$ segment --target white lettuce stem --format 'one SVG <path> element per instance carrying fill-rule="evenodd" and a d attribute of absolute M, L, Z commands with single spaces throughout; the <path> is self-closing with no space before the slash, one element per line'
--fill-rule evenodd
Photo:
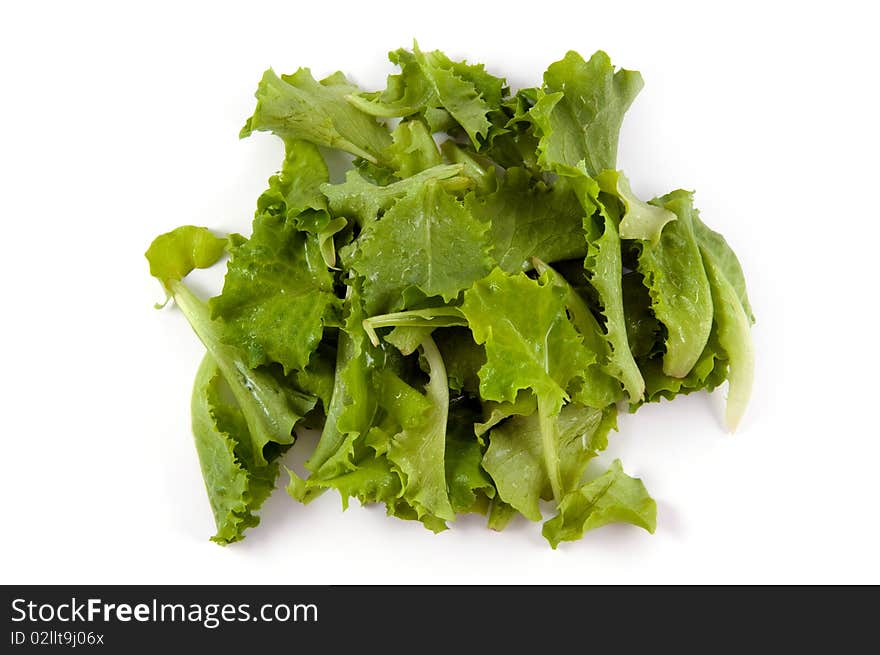
<path fill-rule="evenodd" d="M 754 374 L 754 351 L 751 338 L 749 321 L 741 305 L 737 304 L 733 307 L 736 314 L 735 328 L 737 333 L 736 344 L 736 349 L 731 352 L 728 376 L 728 392 L 725 416 L 725 421 L 727 428 L 731 433 L 735 432 L 748 404 L 752 390 Z"/>
<path fill-rule="evenodd" d="M 422 350 L 429 368 L 429 381 L 425 388 L 429 399 L 437 406 L 444 408 L 443 417 L 443 423 L 445 427 L 448 410 L 449 398 L 449 391 L 447 373 L 441 354 L 432 337 L 428 336 L 421 343 Z"/>
<path fill-rule="evenodd" d="M 466 326 L 467 322 L 460 310 L 455 307 L 439 307 L 430 309 L 406 311 L 374 316 L 363 320 L 363 326 L 373 346 L 379 346 L 379 338 L 376 332 L 376 328 L 401 326 L 418 327 L 437 327 Z"/>

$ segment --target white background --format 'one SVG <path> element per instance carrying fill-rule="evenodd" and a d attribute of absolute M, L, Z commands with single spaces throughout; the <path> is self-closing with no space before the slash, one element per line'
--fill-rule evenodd
<path fill-rule="evenodd" d="M 647 3 L 459 2 L 288 2 L 275 3 L 140 3 L 6 3 L 0 17 L 0 185 L 2 316 L 2 407 L 0 583 L 303 583 L 880 582 L 878 515 L 877 287 L 878 185 L 877 21 L 858 3 Z M 619 66 L 642 70 L 647 85 L 624 122 L 619 161 L 642 198 L 682 187 L 695 189 L 704 220 L 727 237 L 742 260 L 755 310 L 757 370 L 753 401 L 738 434 L 726 436 L 719 421 L 723 393 L 686 397 L 623 416 L 604 463 L 619 455 L 629 473 L 642 477 L 659 504 L 657 533 L 612 525 L 552 552 L 537 526 L 523 521 L 495 534 L 471 516 L 437 537 L 415 524 L 386 518 L 381 508 L 340 510 L 338 496 L 327 494 L 306 508 L 277 492 L 262 511 L 263 523 L 242 543 L 223 549 L 207 541 L 214 528 L 189 430 L 189 392 L 202 348 L 176 309 L 153 310 L 162 294 L 141 255 L 155 235 L 185 222 L 247 232 L 257 197 L 280 162 L 281 144 L 266 134 L 239 142 L 237 132 L 253 107 L 252 93 L 265 67 L 286 73 L 307 65 L 319 77 L 341 68 L 367 89 L 380 88 L 391 69 L 384 55 L 417 37 L 421 46 L 483 63 L 517 87 L 536 84 L 546 66 L 572 48 L 586 55 L 602 47 Z"/>

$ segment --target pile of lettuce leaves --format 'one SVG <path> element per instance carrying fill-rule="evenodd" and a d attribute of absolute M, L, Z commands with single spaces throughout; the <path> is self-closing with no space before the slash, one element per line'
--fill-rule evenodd
<path fill-rule="evenodd" d="M 732 431 L 743 414 L 752 385 L 751 311 L 741 267 L 725 239 L 702 222 L 689 191 L 677 190 L 646 202 L 635 196 L 625 175 L 616 168 L 617 139 L 624 115 L 644 83 L 638 72 L 616 69 L 601 50 L 586 60 L 573 51 L 547 68 L 541 85 L 511 93 L 502 77 L 416 46 L 389 53 L 400 72 L 389 76 L 385 90 L 365 93 L 339 72 L 317 82 L 307 67 L 282 77 L 266 70 L 256 92 L 257 106 L 240 134 L 269 131 L 284 141 L 284 159 L 259 199 L 250 237 L 215 234 L 205 227 L 184 226 L 157 237 L 146 253 L 150 267 L 207 349 L 192 390 L 192 428 L 220 545 L 239 541 L 286 469 L 290 497 L 305 504 L 330 488 L 363 504 L 382 503 L 390 516 L 419 521 L 436 533 L 462 513 L 484 513 L 491 529 L 500 530 L 517 514 L 543 523 L 543 534 L 553 547 L 611 522 L 626 522 L 654 532 L 657 508 L 641 480 L 628 476 L 617 460 L 602 475 L 587 477 L 587 463 L 606 447 L 620 411 L 729 382 L 725 422 Z M 222 292 L 205 301 L 183 283 L 192 269 L 209 267 L 229 255 Z M 281 465 L 281 458 L 304 429 L 322 431 L 301 476 Z M 333 149 L 347 154 L 344 181 L 332 183 L 326 160 Z"/>

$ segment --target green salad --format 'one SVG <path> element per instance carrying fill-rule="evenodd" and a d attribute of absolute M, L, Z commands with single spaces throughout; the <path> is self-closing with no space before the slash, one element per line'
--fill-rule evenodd
<path fill-rule="evenodd" d="M 647 202 L 635 196 L 616 159 L 620 123 L 643 84 L 639 72 L 616 69 L 601 50 L 586 60 L 573 51 L 548 67 L 539 86 L 511 92 L 505 81 L 484 68 L 415 47 L 388 55 L 400 71 L 389 76 L 385 90 L 364 92 L 339 71 L 318 82 L 307 67 L 281 77 L 269 69 L 258 84 L 256 107 L 240 135 L 270 131 L 284 142 L 284 159 L 260 196 L 249 238 L 188 225 L 156 237 L 146 254 L 151 269 L 206 348 L 191 394 L 192 428 L 220 544 L 235 542 L 260 521 L 256 513 L 284 474 L 289 496 L 305 504 L 330 489 L 364 504 L 382 503 L 392 517 L 418 521 L 437 533 L 464 512 L 485 514 L 489 528 L 501 530 L 517 515 L 543 523 L 543 534 L 553 547 L 613 521 L 655 530 L 656 506 L 641 480 L 628 476 L 618 460 L 600 475 L 587 475 L 587 463 L 606 447 L 619 411 L 728 383 L 726 423 L 732 431 L 744 413 L 752 385 L 751 311 L 740 264 L 723 237 L 703 224 L 689 191 L 676 190 Z M 193 269 L 209 267 L 229 256 L 221 293 L 207 300 L 197 297 L 183 281 Z M 305 428 L 321 430 L 303 476 L 283 466 L 282 458 Z M 332 148 L 348 154 L 345 179 L 332 183 L 325 157 Z"/>

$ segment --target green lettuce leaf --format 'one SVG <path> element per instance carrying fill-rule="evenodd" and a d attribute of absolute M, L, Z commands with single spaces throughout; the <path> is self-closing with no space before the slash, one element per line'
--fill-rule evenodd
<path fill-rule="evenodd" d="M 208 268 L 215 264 L 223 255 L 227 246 L 227 239 L 215 236 L 208 228 L 186 225 L 156 237 L 145 254 L 148 260 L 151 275 L 159 280 L 167 291 L 172 283 L 180 281 L 193 270 L 197 268 Z"/>
<path fill-rule="evenodd" d="M 636 271 L 631 271 L 623 275 L 622 284 L 624 315 L 626 326 L 627 339 L 632 353 L 637 360 L 644 359 L 657 353 L 662 353 L 662 326 L 653 314 L 651 306 L 651 299 L 641 274 Z"/>
<path fill-rule="evenodd" d="M 349 298 L 353 310 L 341 334 L 335 385 L 326 424 L 315 452 L 305 465 L 313 474 L 302 483 L 292 480 L 289 492 L 302 501 L 309 489 L 337 488 L 346 507 L 348 497 L 356 497 L 362 503 L 385 502 L 389 514 L 400 518 L 420 520 L 432 530 L 445 530 L 445 521 L 455 518 L 447 493 L 444 453 L 448 402 L 448 389 L 439 353 L 429 337 L 422 345 L 433 363 L 425 396 L 403 381 L 388 362 L 386 352 L 371 345 L 362 325 L 362 306 L 357 289 L 353 286 Z"/>
<path fill-rule="evenodd" d="M 376 347 L 380 343 L 377 329 L 392 327 L 396 328 L 386 336 L 386 340 L 393 344 L 405 355 L 411 354 L 434 329 L 440 327 L 463 326 L 468 324 L 458 308 L 453 306 L 439 306 L 371 316 L 363 321 L 363 326 L 372 344 Z M 406 301 L 406 293 L 402 294 L 404 304 Z"/>
<path fill-rule="evenodd" d="M 322 337 L 324 325 L 333 321 L 339 306 L 333 287 L 333 278 L 328 271 L 317 237 L 299 229 L 295 220 L 278 215 L 264 214 L 254 219 L 252 238 L 233 250 L 222 293 L 210 301 L 212 317 L 224 319 L 224 342 L 239 345 L 247 353 L 249 366 L 253 367 L 272 362 L 279 362 L 286 371 L 303 369 Z"/>
<path fill-rule="evenodd" d="M 640 479 L 627 476 L 623 471 L 619 460 L 615 460 L 606 473 L 569 494 L 561 501 L 559 514 L 544 524 L 543 534 L 554 549 L 563 541 L 574 541 L 579 539 L 588 531 L 612 523 L 630 523 L 653 533 L 656 527 L 656 503 L 649 495 Z"/>
<path fill-rule="evenodd" d="M 474 432 L 477 437 L 481 437 L 492 428 L 511 416 L 529 416 L 537 412 L 537 402 L 535 396 L 530 391 L 520 390 L 513 402 L 482 401 L 482 421 L 474 423 Z"/>
<path fill-rule="evenodd" d="M 352 94 L 346 98 L 350 104 L 371 115 L 384 118 L 405 117 L 423 112 L 430 106 L 436 106 L 436 90 L 429 79 L 425 74 L 413 53 L 404 49 L 400 49 L 388 53 L 388 59 L 402 70 L 398 73 L 388 76 L 385 90 L 378 92 L 364 92 Z"/>
<path fill-rule="evenodd" d="M 608 372 L 611 350 L 603 332 L 587 303 L 577 290 L 560 274 L 540 260 L 534 259 L 535 268 L 553 284 L 566 292 L 566 308 L 572 323 L 583 338 L 585 344 L 597 357 L 596 362 L 582 373 L 581 378 L 571 391 L 572 399 L 582 404 L 600 409 L 621 399 L 621 384 Z"/>
<path fill-rule="evenodd" d="M 651 295 L 653 313 L 666 330 L 666 350 L 663 360 L 663 372 L 673 377 L 685 377 L 693 367 L 707 343 L 712 325 L 713 311 L 712 297 L 699 249 L 694 233 L 692 217 L 696 214 L 691 193 L 679 190 L 651 202 L 657 206 L 675 212 L 677 220 L 667 224 L 656 244 L 646 241 L 639 242 L 638 268 Z"/>
<path fill-rule="evenodd" d="M 754 374 L 754 355 L 750 332 L 751 319 L 747 309 L 743 305 L 739 291 L 724 274 L 725 267 L 710 248 L 700 248 L 709 282 L 714 306 L 714 321 L 717 332 L 718 344 L 725 354 L 728 361 L 728 393 L 725 420 L 727 427 L 731 432 L 735 431 L 744 413 L 751 394 Z"/>
<path fill-rule="evenodd" d="M 366 456 L 348 470 L 330 478 L 311 477 L 305 482 L 307 492 L 302 491 L 302 483 L 292 476 L 290 484 L 287 489 L 289 494 L 295 499 L 301 501 L 310 499 L 309 491 L 331 489 L 337 490 L 341 497 L 343 509 L 348 509 L 350 498 L 356 498 L 361 504 L 380 503 L 394 505 L 402 492 L 402 485 L 400 476 L 385 456 Z"/>
<path fill-rule="evenodd" d="M 586 62 L 577 52 L 569 51 L 563 59 L 551 65 L 544 74 L 544 85 L 537 91 L 536 102 L 527 114 L 540 136 L 538 147 L 540 165 L 549 170 L 576 167 L 580 162 L 584 162 L 587 174 L 594 176 L 603 170 L 616 168 L 618 137 L 624 114 L 644 84 L 639 72 L 624 70 L 615 71 L 607 54 L 599 50 Z"/>
<path fill-rule="evenodd" d="M 522 274 L 510 275 L 496 269 L 465 292 L 461 310 L 467 319 L 476 342 L 485 345 L 487 362 L 479 371 L 481 397 L 485 399 L 503 402 L 515 402 L 519 389 L 532 389 L 554 415 L 567 399 L 566 386 L 595 359 L 595 354 L 588 351 L 567 317 L 564 291 L 544 280 L 534 281 Z"/>
<path fill-rule="evenodd" d="M 490 239 L 493 246 L 492 254 L 501 269 L 509 273 L 531 269 L 531 258 L 536 257 L 547 262 L 582 257 L 586 254 L 586 244 L 583 238 L 582 221 L 583 210 L 577 197 L 563 180 L 549 189 L 543 182 L 533 186 L 533 179 L 523 168 L 510 168 L 496 190 L 488 195 L 469 194 L 465 204 L 474 217 L 490 226 Z"/>
<path fill-rule="evenodd" d="M 535 87 L 518 90 L 513 96 L 502 99 L 499 109 L 489 112 L 491 127 L 482 151 L 496 164 L 506 169 L 513 168 L 522 168 L 540 178 L 540 170 L 538 164 L 538 139 L 527 112 L 536 104 L 538 91 Z"/>
<path fill-rule="evenodd" d="M 281 171 L 269 179 L 269 188 L 260 196 L 251 239 L 241 241 L 233 248 L 222 293 L 210 302 L 213 318 L 224 318 L 224 340 L 246 349 L 250 367 L 277 362 L 288 372 L 303 369 L 321 339 L 324 325 L 335 320 L 340 304 L 333 291 L 333 279 L 327 268 L 336 262 L 333 235 L 345 226 L 345 219 L 332 219 L 326 209 L 326 200 L 320 189 L 328 180 L 327 167 L 317 147 L 308 142 L 288 140 L 286 144 L 285 157 Z"/>
<path fill-rule="evenodd" d="M 373 118 L 343 100 L 360 89 L 348 82 L 342 73 L 337 73 L 319 82 L 314 79 L 308 68 L 300 68 L 296 73 L 279 77 L 270 69 L 265 72 L 256 92 L 257 104 L 253 115 L 246 122 L 239 135 L 243 138 L 257 131 L 270 131 L 284 139 L 300 139 L 322 146 L 340 149 L 378 164 L 391 141 L 388 131 Z"/>
<path fill-rule="evenodd" d="M 397 413 L 398 422 L 404 429 L 392 438 L 388 451 L 388 459 L 394 463 L 405 476 L 405 496 L 410 505 L 444 520 L 454 520 L 455 513 L 450 503 L 446 485 L 445 461 L 444 457 L 449 403 L 449 391 L 444 364 L 440 352 L 429 336 L 421 345 L 425 358 L 428 362 L 430 379 L 426 386 L 426 396 L 422 395 L 404 383 L 396 384 L 386 378 L 383 386 L 386 393 L 391 387 L 393 402 L 384 409 Z"/>
<path fill-rule="evenodd" d="M 491 504 L 487 525 L 491 529 L 495 531 L 500 531 L 504 529 L 514 517 L 518 514 L 517 510 L 496 496 Z"/>
<path fill-rule="evenodd" d="M 700 218 L 695 210 L 692 216 L 694 232 L 702 253 L 706 253 L 711 259 L 715 267 L 734 288 L 744 311 L 752 324 L 755 320 L 747 293 L 744 275 L 739 260 L 723 236 L 707 227 Z"/>
<path fill-rule="evenodd" d="M 653 314 L 650 296 L 640 273 L 632 271 L 623 276 L 624 303 L 627 325 L 627 332 L 633 353 L 636 357 L 646 385 L 644 402 L 654 402 L 663 399 L 673 400 L 678 394 L 687 394 L 701 390 L 712 391 L 726 379 L 728 367 L 727 356 L 718 343 L 717 332 L 714 326 L 705 348 L 688 374 L 682 378 L 673 377 L 663 373 L 662 358 L 665 348 L 663 327 Z M 640 404 L 632 404 L 631 409 L 636 409 Z"/>
<path fill-rule="evenodd" d="M 471 181 L 477 192 L 482 194 L 491 192 L 496 187 L 496 172 L 492 161 L 485 158 L 472 151 L 464 149 L 451 140 L 447 140 L 442 143 L 440 147 L 443 157 L 451 164 L 459 164 L 462 168 L 462 175 Z"/>
<path fill-rule="evenodd" d="M 712 332 L 706 346 L 693 367 L 685 377 L 679 378 L 667 375 L 663 370 L 662 358 L 657 356 L 641 361 L 640 365 L 646 382 L 646 393 L 645 400 L 653 402 L 662 399 L 672 400 L 678 395 L 702 390 L 713 391 L 727 378 L 728 366 L 727 356 L 718 342 L 717 330 Z"/>
<path fill-rule="evenodd" d="M 257 217 L 268 214 L 288 218 L 299 229 L 315 235 L 325 264 L 329 269 L 335 267 L 336 251 L 333 237 L 348 225 L 345 218 L 332 218 L 327 209 L 327 201 L 320 188 L 330 180 L 327 166 L 317 147 L 306 141 L 289 141 L 285 145 L 285 158 L 280 172 L 269 179 L 269 187 L 258 199 Z"/>
<path fill-rule="evenodd" d="M 662 230 L 667 223 L 676 220 L 676 214 L 662 207 L 649 204 L 641 200 L 632 192 L 628 179 L 619 171 L 607 170 L 600 173 L 596 179 L 602 192 L 616 196 L 622 204 L 624 209 L 619 225 L 620 239 L 633 239 L 649 241 L 655 244 L 659 241 Z"/>
<path fill-rule="evenodd" d="M 329 480 L 356 468 L 354 461 L 356 442 L 365 436 L 371 427 L 378 407 L 378 398 L 372 382 L 373 371 L 384 362 L 385 354 L 381 348 L 371 346 L 363 326 L 364 312 L 359 289 L 355 286 L 350 286 L 346 297 L 349 313 L 338 336 L 336 367 L 333 390 L 324 428 L 316 448 L 305 464 L 306 468 L 313 473 L 310 479 Z"/>
<path fill-rule="evenodd" d="M 381 213 L 387 211 L 401 198 L 411 192 L 416 192 L 432 180 L 441 180 L 456 187 L 468 183 L 468 179 L 459 177 L 463 167 L 459 165 L 440 165 L 425 170 L 408 178 L 382 186 L 370 182 L 358 170 L 352 170 L 347 173 L 345 182 L 340 184 L 325 184 L 320 188 L 328 200 L 332 213 L 351 219 L 360 226 L 363 227 L 375 221 Z"/>
<path fill-rule="evenodd" d="M 467 513 L 487 514 L 490 500 L 495 497 L 495 486 L 482 466 L 483 453 L 479 444 L 476 440 L 447 439 L 445 468 L 451 506 L 456 514 Z"/>
<path fill-rule="evenodd" d="M 219 322 L 211 320 L 207 306 L 197 298 L 181 283 L 174 283 L 173 298 L 217 364 L 241 409 L 250 431 L 255 462 L 259 465 L 265 465 L 278 451 L 273 445 L 288 446 L 294 442 L 293 427 L 315 406 L 316 398 L 285 387 L 270 371 L 261 368 L 251 369 L 241 351 L 222 342 Z"/>
<path fill-rule="evenodd" d="M 331 345 L 323 343 L 311 354 L 308 365 L 304 369 L 293 371 L 289 376 L 291 385 L 304 393 L 315 397 L 321 402 L 324 412 L 328 411 L 333 392 L 335 369 L 335 350 Z"/>
<path fill-rule="evenodd" d="M 445 363 L 449 386 L 452 391 L 478 395 L 479 391 L 479 380 L 478 373 L 480 369 L 486 362 L 485 349 L 474 341 L 472 333 L 465 327 L 452 327 L 435 331 L 433 337 Z"/>
<path fill-rule="evenodd" d="M 263 466 L 256 464 L 247 423 L 239 407 L 226 396 L 231 394 L 226 387 L 217 365 L 210 355 L 206 355 L 197 373 L 192 394 L 192 427 L 204 481 L 217 529 L 212 541 L 225 545 L 241 540 L 245 529 L 259 525 L 259 518 L 254 514 L 273 490 L 278 471 L 278 464 L 273 462 Z"/>
<path fill-rule="evenodd" d="M 349 262 L 352 269 L 364 278 L 364 296 L 368 314 L 383 313 L 403 308 L 403 294 L 409 287 L 415 287 L 428 296 L 439 296 L 448 302 L 490 270 L 491 262 L 486 235 L 487 226 L 474 219 L 466 208 L 435 181 L 415 189 L 395 204 L 380 220 L 367 225 L 358 240 L 358 246 Z"/>
<path fill-rule="evenodd" d="M 391 61 L 401 67 L 401 73 L 389 76 L 386 90 L 379 94 L 353 94 L 347 98 L 352 105 L 369 114 L 384 117 L 408 116 L 418 113 L 422 115 L 432 131 L 446 130 L 457 124 L 466 132 L 476 148 L 487 135 L 491 124 L 487 117 L 491 109 L 499 106 L 504 92 L 504 81 L 487 73 L 482 65 L 469 65 L 465 62 L 453 62 L 440 51 L 422 52 L 416 43 L 411 52 L 402 49 L 388 54 Z"/>
<path fill-rule="evenodd" d="M 485 345 L 487 362 L 479 371 L 481 397 L 487 400 L 513 403 L 520 389 L 532 389 L 537 399 L 543 469 L 556 499 L 561 499 L 563 492 L 556 419 L 564 403 L 569 398 L 566 388 L 597 359 L 584 345 L 582 338 L 570 323 L 565 310 L 565 291 L 544 278 L 536 282 L 521 274 L 511 276 L 496 268 L 492 273 L 465 292 L 462 311 L 467 318 L 476 342 Z M 516 505 L 502 494 L 502 499 Z"/>
<path fill-rule="evenodd" d="M 393 144 L 389 148 L 389 158 L 391 166 L 397 176 L 402 179 L 412 176 L 425 170 L 441 164 L 440 152 L 431 134 L 422 120 L 409 120 L 401 122 L 392 134 Z"/>
<path fill-rule="evenodd" d="M 319 150 L 314 144 L 301 140 L 285 140 L 285 157 L 280 171 L 269 179 L 269 188 L 260 195 L 257 204 L 257 216 L 266 213 L 293 217 L 307 210 L 319 210 L 326 209 L 326 202 L 320 187 L 330 179 L 326 163 Z"/>
<path fill-rule="evenodd" d="M 404 355 L 409 355 L 415 352 L 424 339 L 432 334 L 434 326 L 396 326 L 385 336 L 385 340 L 396 347 Z"/>
<path fill-rule="evenodd" d="M 447 486 L 453 510 L 457 513 L 465 513 L 476 512 L 485 514 L 489 510 L 490 500 L 496 497 L 496 490 L 491 479 L 482 467 L 483 444 L 474 437 L 474 425 L 479 416 L 478 408 L 464 399 L 450 403 L 446 439 L 445 462 Z"/>
<path fill-rule="evenodd" d="M 538 521 L 542 518 L 538 501 L 554 497 L 551 474 L 546 464 L 546 444 L 539 414 L 515 416 L 492 429 L 489 435 L 489 446 L 483 461 L 483 466 L 495 482 L 500 498 L 531 520 Z M 555 421 L 553 450 L 556 458 L 554 464 L 559 481 L 562 497 L 578 486 L 588 461 L 607 445 L 607 432 L 614 425 L 613 421 L 604 420 L 606 412 L 617 413 L 613 406 L 605 411 L 570 403 L 563 407 Z"/>
<path fill-rule="evenodd" d="M 596 291 L 604 320 L 604 328 L 609 349 L 606 367 L 607 371 L 621 382 L 631 401 L 636 403 L 644 395 L 644 382 L 629 346 L 625 324 L 623 307 L 621 242 L 614 217 L 599 200 L 599 188 L 597 183 L 588 176 L 582 164 L 576 167 L 572 181 L 577 189 L 584 212 L 583 225 L 587 243 L 587 255 L 584 261 L 584 267 L 591 285 Z"/>

